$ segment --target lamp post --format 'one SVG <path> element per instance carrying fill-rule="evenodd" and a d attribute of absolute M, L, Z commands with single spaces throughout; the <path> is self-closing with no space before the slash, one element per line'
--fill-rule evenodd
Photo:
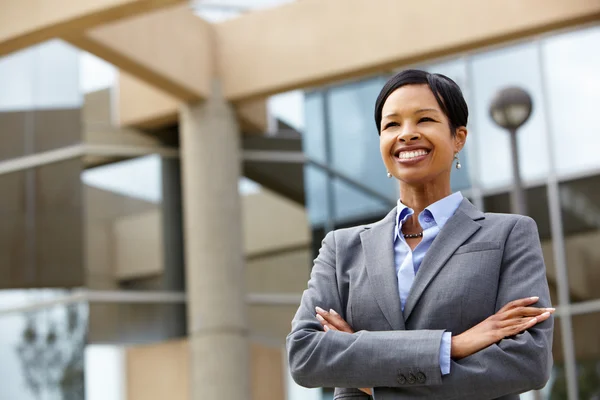
<path fill-rule="evenodd" d="M 490 116 L 495 123 L 509 132 L 511 148 L 513 176 L 514 184 L 511 200 L 511 208 L 513 213 L 527 215 L 527 208 L 524 189 L 522 183 L 519 168 L 519 163 L 517 139 L 517 131 L 530 117 L 532 110 L 532 100 L 529 94 L 523 89 L 516 87 L 508 87 L 499 91 L 494 97 L 490 106 Z"/>

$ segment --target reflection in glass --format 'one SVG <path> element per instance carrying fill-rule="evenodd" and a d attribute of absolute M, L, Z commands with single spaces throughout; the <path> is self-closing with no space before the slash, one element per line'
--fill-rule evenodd
<path fill-rule="evenodd" d="M 600 312 L 576 315 L 572 317 L 575 352 L 577 364 L 577 373 L 579 393 L 579 399 L 592 400 L 600 398 L 600 336 L 597 334 L 600 329 Z M 562 341 L 562 336 L 558 322 L 554 338 L 555 346 L 555 371 L 552 382 L 550 399 L 555 400 L 567 399 L 567 384 L 565 376 L 563 356 L 561 351 L 556 351 Z"/>
<path fill-rule="evenodd" d="M 307 157 L 322 163 L 326 162 L 325 143 L 325 123 L 323 113 L 323 91 L 318 91 L 306 94 L 304 98 L 305 120 L 305 128 L 302 139 L 303 150 Z"/>
<path fill-rule="evenodd" d="M 395 200 L 398 196 L 398 190 L 395 180 L 386 178 L 387 171 L 382 161 L 379 146 L 379 137 L 373 118 L 373 112 L 376 98 L 385 83 L 385 79 L 381 77 L 366 80 L 333 88 L 329 92 L 328 100 L 329 118 L 328 124 L 331 147 L 331 166 L 337 171 L 356 180 L 383 195 Z M 377 210 L 370 207 L 364 211 L 368 212 Z"/>
<path fill-rule="evenodd" d="M 305 193 L 306 199 L 306 206 L 311 224 L 314 225 L 324 225 L 328 218 L 328 194 L 327 185 L 328 179 L 327 174 L 323 170 L 312 165 L 306 164 L 304 167 Z"/>
<path fill-rule="evenodd" d="M 478 136 L 476 152 L 479 178 L 484 189 L 496 188 L 512 184 L 511 161 L 509 138 L 507 132 L 496 125 L 489 116 L 489 106 L 497 91 L 508 86 L 518 86 L 528 91 L 533 100 L 533 112 L 529 120 L 517 133 L 521 174 L 525 182 L 544 178 L 548 172 L 548 160 L 545 143 L 546 142 L 545 121 L 539 63 L 536 43 L 515 46 L 476 55 L 471 58 L 471 81 L 474 85 L 470 88 L 472 93 L 471 102 L 475 105 L 472 120 L 475 125 L 475 131 L 470 134 Z"/>
<path fill-rule="evenodd" d="M 395 197 L 390 196 L 389 201 L 385 202 L 366 193 L 339 179 L 334 178 L 332 181 L 334 192 L 336 219 L 337 223 L 350 223 L 372 218 L 387 214 L 395 205 Z"/>
<path fill-rule="evenodd" d="M 579 302 L 593 300 L 600 298 L 600 267 L 600 245 L 600 183 L 600 175 L 561 182 L 559 186 L 560 201 L 562 209 L 562 216 L 565 241 L 565 250 L 570 290 L 570 298 L 572 302 Z"/>
<path fill-rule="evenodd" d="M 600 103 L 600 54 L 597 50 L 600 44 L 600 26 L 554 36 L 542 42 L 542 54 L 544 65 L 544 77 L 548 99 L 549 116 L 551 123 L 557 172 L 561 176 L 585 172 L 600 168 L 600 160 L 597 149 L 600 144 L 600 129 L 597 121 L 598 107 Z M 567 138 L 571 140 L 575 139 L 581 144 L 574 152 L 567 152 L 564 145 Z"/>
<path fill-rule="evenodd" d="M 52 400 L 78 400 L 84 397 L 84 380 L 83 355 L 87 334 L 87 324 L 88 314 L 87 305 L 83 303 L 71 303 L 26 312 L 4 313 L 0 315 L 0 373 L 2 377 L 2 385 L 0 389 L 0 398 L 15 400 L 45 399 Z M 30 303 L 36 300 L 45 300 L 64 295 L 65 291 L 28 290 L 26 291 L 1 291 L 0 296 L 4 307 Z"/>

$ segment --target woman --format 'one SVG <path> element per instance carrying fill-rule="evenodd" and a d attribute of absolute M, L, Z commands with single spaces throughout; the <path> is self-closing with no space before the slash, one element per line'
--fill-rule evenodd
<path fill-rule="evenodd" d="M 371 393 L 375 399 L 517 399 L 519 393 L 543 387 L 548 379 L 552 363 L 551 348 L 553 327 L 552 312 L 536 223 L 531 218 L 515 215 L 483 214 L 459 193 L 450 193 L 450 174 L 453 164 L 460 169 L 459 154 L 467 138 L 468 109 L 460 89 L 454 81 L 442 75 L 409 69 L 391 78 L 382 89 L 375 106 L 375 120 L 380 136 L 380 151 L 389 176 L 399 180 L 401 197 L 396 208 L 378 223 L 330 232 L 324 240 L 287 340 L 290 371 L 297 384 L 309 387 L 336 387 L 334 399 L 368 399 Z"/>

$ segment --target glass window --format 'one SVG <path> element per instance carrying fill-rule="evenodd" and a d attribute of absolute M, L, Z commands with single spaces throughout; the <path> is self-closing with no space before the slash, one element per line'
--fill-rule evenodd
<path fill-rule="evenodd" d="M 595 313 L 576 315 L 572 317 L 575 352 L 577 363 L 577 369 L 579 396 L 580 399 L 597 399 L 600 395 L 600 336 L 598 333 L 600 330 L 600 306 Z"/>
<path fill-rule="evenodd" d="M 393 199 L 398 198 L 398 190 L 395 181 L 386 177 L 387 172 L 380 155 L 379 144 L 379 138 L 373 117 L 376 98 L 385 83 L 385 78 L 376 78 L 337 87 L 330 90 L 328 99 L 329 119 L 328 123 L 331 147 L 332 167 L 336 170 L 354 179 L 376 191 Z"/>
<path fill-rule="evenodd" d="M 9 111 L 30 109 L 67 108 L 79 108 L 83 100 L 79 88 L 79 50 L 59 40 L 53 40 L 7 56 L 0 59 L 0 109 L 4 111 Z"/>
<path fill-rule="evenodd" d="M 319 91 L 305 95 L 305 130 L 302 138 L 303 150 L 307 157 L 322 163 L 326 163 L 325 129 L 325 123 L 323 113 L 323 92 Z"/>
<path fill-rule="evenodd" d="M 2 384 L 0 388 L 0 398 L 15 400 L 54 399 L 82 399 L 84 395 L 84 387 L 83 354 L 87 332 L 87 307 L 84 303 L 64 304 L 26 312 L 0 313 L 0 373 L 2 377 Z M 27 304 L 33 301 L 49 300 L 67 294 L 63 291 L 35 290 L 0 291 L 0 303 L 5 307 Z"/>
<path fill-rule="evenodd" d="M 328 220 L 328 191 L 327 186 L 329 181 L 325 171 L 312 165 L 304 165 L 304 171 L 306 206 L 311 224 L 314 225 L 322 225 Z"/>
<path fill-rule="evenodd" d="M 600 299 L 600 268 L 597 268 L 600 264 L 600 229 L 600 176 L 596 175 L 591 177 L 583 178 L 560 183 L 559 188 L 565 244 L 565 250 L 570 290 L 570 298 L 572 302 L 579 302 Z"/>
<path fill-rule="evenodd" d="M 546 140 L 544 112 L 538 52 L 535 42 L 478 54 L 471 58 L 471 103 L 474 107 L 472 120 L 475 126 L 470 136 L 477 135 L 476 146 L 477 166 L 480 183 L 483 188 L 495 188 L 512 184 L 511 156 L 508 132 L 497 126 L 489 116 L 489 105 L 498 91 L 509 86 L 518 86 L 529 92 L 533 101 L 533 111 L 531 117 L 518 132 L 518 141 L 521 176 L 525 182 L 544 178 L 548 171 L 548 158 L 545 144 Z"/>
<path fill-rule="evenodd" d="M 395 206 L 396 199 L 390 196 L 388 203 L 383 202 L 382 200 L 371 195 L 361 190 L 338 178 L 333 178 L 333 185 L 335 206 L 334 210 L 335 214 L 335 221 L 339 223 L 351 223 L 357 220 L 363 220 L 380 215 L 384 215 Z"/>
<path fill-rule="evenodd" d="M 556 168 L 559 174 L 563 176 L 585 172 L 600 168 L 600 158 L 597 150 L 600 145 L 600 125 L 597 120 L 598 108 L 600 101 L 600 52 L 592 50 L 600 48 L 600 27 L 563 34 L 547 39 L 542 43 L 545 78 L 548 100 L 549 117 L 555 155 Z M 578 144 L 567 147 L 567 142 Z"/>
<path fill-rule="evenodd" d="M 468 125 L 469 132 L 474 128 L 472 112 L 474 108 L 471 100 L 469 83 L 467 77 L 467 66 L 464 58 L 434 64 L 430 64 L 422 68 L 429 72 L 434 73 L 439 73 L 447 76 L 456 82 L 461 89 L 469 107 L 471 113 Z M 475 146 L 477 137 L 474 135 L 469 135 L 465 146 L 459 155 L 461 166 L 460 170 L 456 169 L 454 163 L 451 174 L 451 185 L 452 191 L 466 190 L 471 187 L 471 174 L 473 170 L 472 164 L 476 162 L 470 149 Z"/>
<path fill-rule="evenodd" d="M 82 269 L 83 249 L 83 217 L 82 194 L 80 179 L 82 164 L 81 159 L 76 158 L 30 169 L 0 175 L 0 189 L 4 194 L 0 199 L 0 218 L 3 222 L 0 226 L 0 287 L 7 288 L 40 287 L 72 287 L 83 286 L 85 277 Z"/>

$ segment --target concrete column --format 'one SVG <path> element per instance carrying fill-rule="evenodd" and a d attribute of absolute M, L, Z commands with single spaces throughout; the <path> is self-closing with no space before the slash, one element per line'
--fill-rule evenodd
<path fill-rule="evenodd" d="M 222 97 L 219 86 L 215 82 L 211 98 L 201 103 L 181 106 L 180 125 L 183 191 L 183 207 L 186 284 L 188 300 L 188 331 L 191 355 L 191 400 L 210 399 L 237 400 L 251 399 L 245 297 L 246 282 L 243 253 L 241 208 L 238 187 L 241 165 L 239 130 L 232 107 Z"/>

